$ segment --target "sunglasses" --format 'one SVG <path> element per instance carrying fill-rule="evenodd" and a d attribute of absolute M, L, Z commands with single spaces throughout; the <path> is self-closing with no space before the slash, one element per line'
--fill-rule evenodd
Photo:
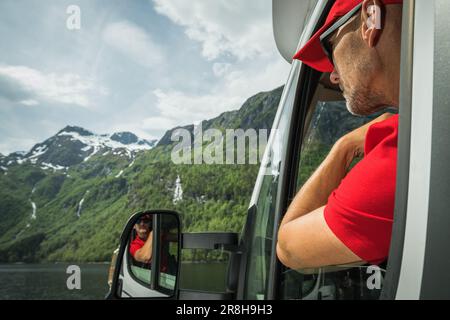
<path fill-rule="evenodd" d="M 336 31 L 346 23 L 361 9 L 362 5 L 362 3 L 360 3 L 353 9 L 345 15 L 343 16 L 337 21 L 320 36 L 320 42 L 325 53 L 328 58 L 333 65 L 334 65 L 333 56 L 333 47 L 330 41 L 331 38 L 335 31 Z"/>
<path fill-rule="evenodd" d="M 152 219 L 145 218 L 141 218 L 137 220 L 136 223 L 136 224 L 140 224 L 142 223 L 147 225 L 151 225 L 152 223 Z"/>

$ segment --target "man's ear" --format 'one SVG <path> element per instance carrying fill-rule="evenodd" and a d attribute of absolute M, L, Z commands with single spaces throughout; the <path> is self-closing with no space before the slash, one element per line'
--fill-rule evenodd
<path fill-rule="evenodd" d="M 383 16 L 385 8 L 383 3 L 379 0 L 364 0 L 362 6 L 362 27 L 361 25 L 362 38 L 371 49 L 376 46 L 381 35 L 383 26 L 382 21 Z"/>

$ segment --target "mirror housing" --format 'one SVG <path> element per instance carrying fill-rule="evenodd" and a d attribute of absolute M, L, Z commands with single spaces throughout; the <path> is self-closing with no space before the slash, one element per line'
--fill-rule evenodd
<path fill-rule="evenodd" d="M 134 298 L 157 299 L 177 299 L 178 293 L 181 250 L 181 229 L 179 216 L 178 212 L 167 210 L 148 210 L 133 214 L 127 223 L 121 236 L 120 243 L 115 263 L 111 272 L 112 276 L 112 281 L 107 299 Z"/>
<path fill-rule="evenodd" d="M 186 233 L 182 234 L 182 249 L 195 249 L 218 250 L 222 249 L 229 252 L 234 252 L 238 251 L 238 239 L 239 235 L 238 233 L 218 232 L 201 232 L 197 233 Z"/>

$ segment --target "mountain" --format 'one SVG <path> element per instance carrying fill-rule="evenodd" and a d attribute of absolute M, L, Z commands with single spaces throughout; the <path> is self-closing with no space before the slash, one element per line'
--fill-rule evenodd
<path fill-rule="evenodd" d="M 148 141 L 143 139 L 139 139 L 136 135 L 130 132 L 118 132 L 110 136 L 110 139 L 114 141 L 118 142 L 124 145 L 138 145 L 143 146 L 154 147 L 156 144 L 157 140 Z"/>
<path fill-rule="evenodd" d="M 117 247 L 122 229 L 132 213 L 142 210 L 164 208 L 180 211 L 184 231 L 241 231 L 259 165 L 176 165 L 171 160 L 171 134 L 176 128 L 168 130 L 160 141 L 146 141 L 129 132 L 100 135 L 76 126 L 67 126 L 48 139 L 34 146 L 31 150 L 0 157 L 0 262 L 70 261 L 75 262 L 110 261 L 112 251 Z M 271 128 L 283 88 L 278 88 L 273 91 L 258 94 L 248 99 L 239 110 L 224 113 L 213 119 L 203 121 L 205 129 L 212 128 L 225 129 Z M 188 258 L 192 254 L 188 252 L 183 255 Z M 187 126 L 193 133 L 193 125 Z"/>
<path fill-rule="evenodd" d="M 67 171 L 69 167 L 79 164 L 88 160 L 93 156 L 98 153 L 104 154 L 108 152 L 133 158 L 138 152 L 150 149 L 156 145 L 156 140 L 150 142 L 139 138 L 132 133 L 128 132 L 115 133 L 111 135 L 104 134 L 98 135 L 77 126 L 67 126 L 56 134 L 43 142 L 37 144 L 28 152 L 13 153 L 6 157 L 0 160 L 1 165 L 7 168 L 8 166 L 26 163 L 30 163 L 34 165 L 38 165 L 43 169 L 63 170 Z"/>
<path fill-rule="evenodd" d="M 283 86 L 272 90 L 274 91 L 259 93 L 247 100 L 239 110 L 225 112 L 213 119 L 202 121 L 202 129 L 205 131 L 212 128 L 217 129 L 235 129 L 239 128 L 245 130 L 252 128 L 256 130 L 263 129 L 271 129 L 277 108 L 273 106 L 278 106 L 281 96 L 283 90 Z M 172 145 L 171 137 L 174 131 L 181 128 L 189 131 L 193 135 L 194 129 L 194 125 L 183 126 L 174 128 L 166 132 L 157 144 L 159 146 Z"/>

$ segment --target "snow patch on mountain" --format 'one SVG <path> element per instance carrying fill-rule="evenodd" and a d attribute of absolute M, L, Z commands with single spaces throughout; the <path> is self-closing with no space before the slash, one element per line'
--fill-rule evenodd
<path fill-rule="evenodd" d="M 93 148 L 93 152 L 91 153 L 90 154 L 90 155 L 85 158 L 84 159 L 83 161 L 85 162 L 89 160 L 93 156 L 100 150 L 100 147 L 98 146 L 94 146 Z M 87 150 L 92 149 L 92 147 L 88 147 L 90 148 Z"/>
<path fill-rule="evenodd" d="M 41 162 L 41 169 L 46 170 L 52 169 L 54 172 L 62 170 L 68 170 L 68 167 L 61 166 L 59 165 L 55 165 L 48 163 L 43 162 L 42 164 Z"/>
<path fill-rule="evenodd" d="M 79 141 L 86 145 L 82 150 L 85 151 L 93 150 L 88 157 L 85 158 L 84 161 L 88 160 L 100 150 L 104 148 L 109 148 L 117 152 L 118 149 L 124 150 L 128 157 L 132 158 L 132 153 L 140 151 L 149 150 L 153 147 L 146 143 L 139 143 L 143 140 L 138 140 L 133 143 L 125 144 L 110 138 L 117 134 L 109 135 L 81 135 L 77 132 L 69 131 L 63 131 L 58 134 L 58 136 L 69 136 L 72 141 Z"/>
<path fill-rule="evenodd" d="M 37 160 L 37 158 L 44 154 L 48 151 L 48 147 L 45 145 L 40 145 L 42 146 L 38 146 L 35 150 L 34 149 L 31 155 L 26 158 L 32 162 Z"/>

